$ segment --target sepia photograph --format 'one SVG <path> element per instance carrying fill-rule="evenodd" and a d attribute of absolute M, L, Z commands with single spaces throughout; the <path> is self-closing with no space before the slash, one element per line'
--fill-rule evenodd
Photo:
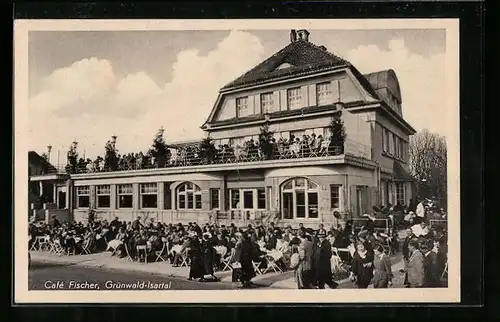
<path fill-rule="evenodd" d="M 252 20 L 61 20 L 17 21 L 15 27 L 15 298 L 18 303 L 124 302 L 156 303 L 311 302 L 315 303 L 460 302 L 460 245 L 458 20 L 435 19 L 311 20 Z"/>

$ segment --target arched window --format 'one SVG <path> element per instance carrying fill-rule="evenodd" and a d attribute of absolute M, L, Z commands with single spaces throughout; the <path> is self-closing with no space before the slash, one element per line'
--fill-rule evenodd
<path fill-rule="evenodd" d="M 318 218 L 318 185 L 307 178 L 293 178 L 283 183 L 281 187 L 281 210 L 283 219 L 305 219 L 309 218 L 314 219 Z"/>
<path fill-rule="evenodd" d="M 202 203 L 201 199 L 202 195 L 200 187 L 190 182 L 186 182 L 179 185 L 177 189 L 177 209 L 181 210 L 198 209 L 202 209 Z"/>

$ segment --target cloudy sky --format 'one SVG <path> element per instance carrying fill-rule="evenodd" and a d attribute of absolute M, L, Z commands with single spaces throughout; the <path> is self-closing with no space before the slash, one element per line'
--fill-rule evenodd
<path fill-rule="evenodd" d="M 225 31 L 94 31 L 30 31 L 29 36 L 29 129 L 30 149 L 43 153 L 49 143 L 53 146 L 53 161 L 57 149 L 64 155 L 73 139 L 79 141 L 79 151 L 90 158 L 103 153 L 105 142 L 114 134 L 118 136 L 117 146 L 121 153 L 144 151 L 148 149 L 158 128 L 164 126 L 166 141 L 178 141 L 202 138 L 203 134 L 199 127 L 205 120 L 213 106 L 218 93 L 218 89 L 289 43 L 289 30 L 268 31 L 258 30 L 229 30 Z M 445 30 L 311 30 L 310 41 L 325 46 L 332 52 L 350 61 L 364 74 L 390 68 L 394 69 L 400 81 L 403 103 L 403 117 L 418 130 L 425 128 L 443 135 L 442 117 L 437 119 L 435 111 L 442 109 L 445 86 Z"/>

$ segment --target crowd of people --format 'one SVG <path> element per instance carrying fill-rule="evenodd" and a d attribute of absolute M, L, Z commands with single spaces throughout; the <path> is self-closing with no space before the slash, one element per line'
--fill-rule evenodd
<path fill-rule="evenodd" d="M 133 153 L 117 154 L 117 163 L 115 170 L 106 164 L 104 157 L 98 156 L 93 160 L 89 158 L 80 158 L 71 162 L 76 163 L 75 170 L 68 166 L 68 171 L 83 173 L 119 171 L 166 167 L 183 166 L 216 163 L 242 162 L 269 159 L 282 159 L 317 156 L 321 156 L 341 154 L 344 149 L 340 146 L 331 146 L 331 139 L 324 139 L 322 135 L 310 134 L 304 134 L 301 138 L 292 135 L 288 138 L 281 137 L 278 139 L 271 137 L 266 147 L 260 145 L 259 140 L 250 139 L 242 143 L 222 144 L 213 145 L 213 151 L 205 152 L 202 145 L 187 144 L 182 146 L 169 148 L 169 154 L 165 163 L 156 161 L 152 153 Z M 76 150 L 72 149 L 68 155 L 68 160 L 75 157 Z"/>
<path fill-rule="evenodd" d="M 405 287 L 439 287 L 444 285 L 441 277 L 447 262 L 447 230 L 440 226 L 430 226 L 428 217 L 432 214 L 428 209 L 422 217 L 417 217 L 407 228 L 404 240 L 400 243 L 395 232 L 393 236 L 388 230 L 378 230 L 374 224 L 377 219 L 371 214 L 366 214 L 363 225 L 355 225 L 352 220 L 327 230 L 321 223 L 317 229 L 305 228 L 302 223 L 295 230 L 291 226 L 281 227 L 272 223 L 265 225 L 238 227 L 233 223 L 228 226 L 208 223 L 202 226 L 194 222 L 187 225 L 158 222 L 152 219 L 143 220 L 139 217 L 131 222 L 120 221 L 117 217 L 112 222 L 96 220 L 90 215 L 87 223 L 60 223 L 55 217 L 48 223 L 33 223 L 29 225 L 30 250 L 37 241 L 37 236 L 46 236 L 57 243 L 66 254 L 79 254 L 108 251 L 114 256 L 148 261 L 165 260 L 174 266 L 190 266 L 188 278 L 204 281 L 208 278 L 216 281 L 215 271 L 231 268 L 233 282 L 240 282 L 242 287 L 250 287 L 252 278 L 258 273 L 267 272 L 270 268 L 279 272 L 293 270 L 298 289 L 325 288 L 337 288 L 337 283 L 333 280 L 336 270 L 343 268 L 353 283 L 359 288 L 366 288 L 371 284 L 375 288 L 385 288 L 390 286 L 393 278 L 391 255 L 401 251 L 405 264 Z"/>

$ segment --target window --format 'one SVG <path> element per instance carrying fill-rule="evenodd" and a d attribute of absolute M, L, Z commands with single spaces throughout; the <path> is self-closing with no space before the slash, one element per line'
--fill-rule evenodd
<path fill-rule="evenodd" d="M 340 207 L 340 193 L 341 185 L 330 185 L 330 195 L 331 209 L 339 209 Z"/>
<path fill-rule="evenodd" d="M 389 143 L 388 134 L 389 134 L 387 130 L 384 128 L 382 128 L 382 134 L 383 150 L 384 152 L 388 152 L 388 141 Z"/>
<path fill-rule="evenodd" d="M 393 133 L 393 139 L 394 151 L 394 155 L 397 157 L 399 157 L 399 138 L 395 135 Z"/>
<path fill-rule="evenodd" d="M 273 97 L 273 93 L 271 92 L 272 93 L 267 93 L 261 94 L 260 98 L 261 100 L 261 105 L 262 113 L 271 113 L 273 110 L 273 104 L 274 106 Z"/>
<path fill-rule="evenodd" d="M 220 190 L 218 189 L 210 189 L 210 209 L 219 209 L 220 207 Z"/>
<path fill-rule="evenodd" d="M 165 182 L 164 185 L 164 209 L 169 210 L 173 209 L 172 208 L 172 192 L 170 188 L 171 182 Z"/>
<path fill-rule="evenodd" d="M 254 205 L 253 190 L 243 190 L 243 208 L 246 209 L 254 209 Z"/>
<path fill-rule="evenodd" d="M 260 209 L 266 209 L 266 196 L 265 189 L 263 188 L 261 189 L 257 189 L 257 208 Z"/>
<path fill-rule="evenodd" d="M 133 191 L 132 184 L 121 184 L 123 185 L 118 185 L 117 189 L 118 199 L 118 207 L 119 209 L 124 208 L 132 208 L 133 204 Z"/>
<path fill-rule="evenodd" d="M 389 141 L 388 139 L 389 146 L 389 150 L 388 152 L 392 155 L 394 155 L 394 142 L 393 135 L 390 131 L 389 134 Z"/>
<path fill-rule="evenodd" d="M 251 114 L 249 110 L 248 101 L 248 97 L 241 97 L 236 99 L 237 116 L 238 118 L 243 117 L 249 116 Z"/>
<path fill-rule="evenodd" d="M 231 209 L 239 209 L 240 207 L 240 194 L 238 189 L 231 189 L 230 191 Z"/>
<path fill-rule="evenodd" d="M 287 103 L 288 103 L 287 107 L 289 110 L 298 109 L 301 107 L 301 99 L 302 99 L 301 95 L 301 91 L 300 87 L 298 88 L 287 89 Z"/>
<path fill-rule="evenodd" d="M 177 189 L 177 209 L 181 210 L 196 209 L 202 209 L 202 195 L 200 187 L 190 182 L 187 182 L 180 185 Z"/>
<path fill-rule="evenodd" d="M 76 186 L 77 206 L 79 208 L 88 208 L 90 205 L 90 187 L 88 186 L 78 186 L 77 188 Z"/>
<path fill-rule="evenodd" d="M 332 100 L 331 101 L 332 95 L 332 83 L 330 82 L 324 82 L 326 83 L 321 83 L 316 85 L 316 91 L 317 105 L 320 106 L 330 104 Z"/>
<path fill-rule="evenodd" d="M 157 208 L 157 183 L 145 183 L 140 185 L 140 199 L 141 208 Z"/>
<path fill-rule="evenodd" d="M 401 205 L 405 205 L 405 188 L 404 183 L 396 183 L 396 202 Z"/>
<path fill-rule="evenodd" d="M 308 218 L 313 219 L 319 218 L 318 197 L 318 186 L 313 182 L 305 178 L 294 178 L 296 179 L 291 179 L 283 184 L 281 189 L 282 207 L 283 219 L 295 219 L 299 218 L 308 219 Z"/>

